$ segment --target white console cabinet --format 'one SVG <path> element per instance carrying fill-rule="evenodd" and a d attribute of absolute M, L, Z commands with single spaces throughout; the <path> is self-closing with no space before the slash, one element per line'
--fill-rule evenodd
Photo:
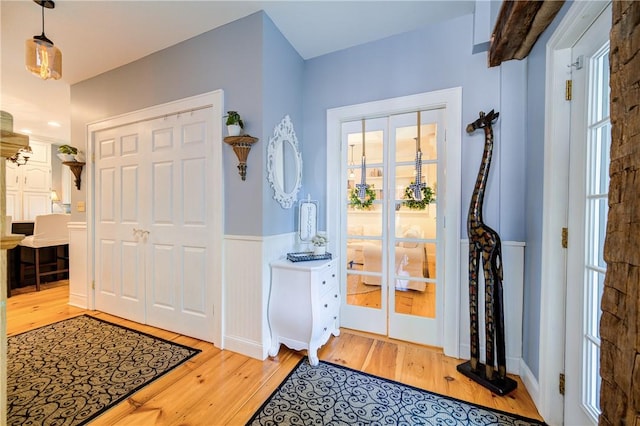
<path fill-rule="evenodd" d="M 297 350 L 306 349 L 311 365 L 318 365 L 317 350 L 328 341 L 331 334 L 338 336 L 340 332 L 338 319 L 340 303 L 337 264 L 337 259 L 299 262 L 291 262 L 287 260 L 280 260 L 271 264 L 272 274 L 268 314 L 271 333 L 271 346 L 268 354 L 274 357 L 278 352 L 281 343 L 292 349 Z"/>

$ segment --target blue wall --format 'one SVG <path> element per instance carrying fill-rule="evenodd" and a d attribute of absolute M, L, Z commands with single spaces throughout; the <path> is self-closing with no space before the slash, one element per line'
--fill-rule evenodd
<path fill-rule="evenodd" d="M 86 149 L 86 124 L 151 106 L 219 89 L 224 89 L 225 110 L 237 110 L 242 114 L 246 132 L 261 139 L 248 156 L 246 181 L 241 181 L 237 168 L 238 160 L 230 147 L 223 146 L 225 230 L 225 234 L 258 236 L 295 230 L 291 211 L 284 212 L 270 197 L 265 189 L 266 146 L 275 126 L 285 114 L 290 114 L 295 123 L 301 123 L 301 87 L 303 64 L 300 57 L 263 12 L 259 12 L 165 49 L 103 74 L 71 86 L 72 123 L 71 138 L 74 146 Z M 74 220 L 85 221 L 85 214 L 75 212 Z M 75 199 L 87 198 L 84 187 Z"/>
<path fill-rule="evenodd" d="M 309 60 L 305 65 L 304 98 L 304 129 L 305 143 L 301 152 L 306 160 L 303 180 L 304 190 L 320 200 L 326 200 L 326 111 L 331 108 L 461 86 L 463 95 L 463 125 L 478 118 L 478 112 L 494 109 L 500 112 L 500 118 L 495 127 L 496 146 L 485 201 L 484 218 L 486 223 L 498 231 L 504 240 L 524 241 L 524 142 L 525 68 L 522 62 L 488 69 L 486 53 L 472 55 L 473 39 L 473 15 L 467 15 L 449 21 Z M 484 138 L 481 131 L 469 135 L 462 131 L 462 235 L 466 237 L 466 215 L 483 149 Z M 326 219 L 323 211 L 318 225 L 321 229 L 325 227 Z M 503 141 L 502 134 L 510 138 Z M 508 161 L 502 160 L 506 153 Z"/>
<path fill-rule="evenodd" d="M 262 145 L 263 153 L 263 190 L 262 195 L 264 199 L 262 206 L 263 235 L 274 235 L 293 231 L 298 228 L 295 220 L 296 206 L 284 210 L 273 197 L 274 192 L 267 180 L 267 174 L 266 163 L 269 138 L 273 135 L 274 127 L 279 124 L 285 115 L 290 115 L 299 144 L 303 146 L 306 141 L 302 136 L 303 124 L 302 104 L 304 61 L 266 15 L 264 15 L 263 66 L 263 98 L 262 113 L 264 126 L 263 131 L 264 137 Z M 302 197 L 303 193 L 298 193 L 298 198 Z M 303 157 L 303 170 L 306 165 Z"/>
<path fill-rule="evenodd" d="M 527 110 L 526 131 L 527 135 L 526 152 L 526 236 L 525 265 L 523 331 L 523 359 L 534 375 L 539 378 L 539 355 L 540 319 L 542 312 L 541 302 L 542 234 L 543 211 L 542 209 L 544 173 L 545 84 L 546 76 L 546 44 L 571 5 L 569 0 L 563 6 L 552 23 L 539 38 L 528 57 L 527 76 Z"/>

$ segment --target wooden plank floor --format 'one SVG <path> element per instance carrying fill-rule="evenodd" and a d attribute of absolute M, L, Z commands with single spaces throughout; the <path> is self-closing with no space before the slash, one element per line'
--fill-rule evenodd
<path fill-rule="evenodd" d="M 99 312 L 80 309 L 68 305 L 68 287 L 49 283 L 42 291 L 15 295 L 7 300 L 7 331 L 10 336 L 41 326 L 85 313 L 166 339 L 201 349 L 201 353 L 133 395 L 93 421 L 92 425 L 236 425 L 244 424 L 295 366 L 304 354 L 282 347 L 277 357 L 261 361 L 229 351 L 222 351 L 205 342 L 171 332 L 140 324 Z M 462 361 L 444 356 L 440 350 L 359 332 L 343 329 L 340 337 L 331 339 L 319 352 L 320 359 L 488 407 L 529 417 L 541 419 L 531 399 L 519 378 L 517 390 L 505 397 L 498 397 L 457 372 L 456 365 Z"/>

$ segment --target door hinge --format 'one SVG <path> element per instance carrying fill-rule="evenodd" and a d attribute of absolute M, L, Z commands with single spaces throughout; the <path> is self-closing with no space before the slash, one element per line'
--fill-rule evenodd
<path fill-rule="evenodd" d="M 566 80 L 565 91 L 565 100 L 570 101 L 572 100 L 572 80 Z"/>
<path fill-rule="evenodd" d="M 565 375 L 564 373 L 560 373 L 559 376 L 559 392 L 561 395 L 565 395 Z"/>
<path fill-rule="evenodd" d="M 95 289 L 95 280 L 92 280 L 91 288 L 94 289 Z"/>
<path fill-rule="evenodd" d="M 561 240 L 562 248 L 568 248 L 568 228 L 564 227 L 562 229 L 562 233 Z"/>

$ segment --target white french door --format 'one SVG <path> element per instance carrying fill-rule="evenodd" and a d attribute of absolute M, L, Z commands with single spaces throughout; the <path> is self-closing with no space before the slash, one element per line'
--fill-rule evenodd
<path fill-rule="evenodd" d="M 569 233 L 567 255 L 567 293 L 565 366 L 566 384 L 564 420 L 567 425 L 597 424 L 600 411 L 600 341 L 599 328 L 601 312 L 601 300 L 606 269 L 603 255 L 608 209 L 609 165 L 610 160 L 611 128 L 609 113 L 609 32 L 611 24 L 611 5 L 609 5 L 572 49 L 572 62 L 573 98 L 571 104 L 571 131 L 568 224 Z"/>
<path fill-rule="evenodd" d="M 335 108 L 327 111 L 327 230 L 330 237 L 329 249 L 339 255 L 341 295 L 340 327 L 369 330 L 382 334 L 442 347 L 446 355 L 459 357 L 460 233 L 462 88 L 456 87 L 436 91 Z M 427 184 L 435 191 L 436 202 L 429 204 L 428 211 L 410 211 L 401 194 L 412 174 L 415 163 L 415 135 L 402 135 L 407 130 L 416 131 L 417 111 L 423 112 L 421 138 L 429 139 L 428 127 L 436 127 L 438 141 L 421 144 L 423 152 L 423 176 L 437 168 L 436 176 L 427 176 Z M 361 159 L 356 147 L 358 136 L 351 143 L 346 135 L 350 133 L 362 135 L 362 117 L 365 117 L 365 138 L 381 132 L 382 148 L 376 157 L 365 142 L 367 163 L 365 173 L 377 192 L 373 213 L 349 207 L 351 196 L 348 180 L 358 184 L 356 175 Z M 430 286 L 435 293 L 435 314 L 418 315 L 409 310 L 410 295 L 427 293 Z M 371 289 L 380 292 L 379 306 L 366 306 L 364 299 Z M 374 249 L 367 261 L 375 262 L 378 257 L 381 265 L 364 268 L 364 249 Z M 405 234 L 412 225 L 424 226 L 423 233 Z M 436 234 L 430 234 L 423 220 L 435 222 Z M 355 221 L 356 215 L 373 218 L 375 224 Z M 407 255 L 406 264 L 402 255 L 397 268 L 395 258 L 400 251 Z M 353 279 L 348 281 L 348 276 L 357 276 L 359 283 L 355 292 Z M 435 157 L 428 154 L 429 145 L 436 150 Z M 437 116 L 441 111 L 444 119 L 429 117 L 430 112 Z M 347 210 L 354 215 L 348 223 Z M 394 210 L 399 202 L 399 211 Z"/>
<path fill-rule="evenodd" d="M 93 132 L 95 196 L 94 205 L 95 308 L 108 313 L 212 342 L 217 338 L 213 311 L 215 286 L 219 286 L 220 245 L 214 245 L 220 238 L 221 221 L 215 209 L 223 209 L 218 200 L 221 182 L 214 178 L 219 152 L 212 147 L 221 143 L 214 134 L 213 118 L 221 115 L 215 106 L 162 115 L 158 118 L 145 119 Z"/>
<path fill-rule="evenodd" d="M 343 215 L 345 226 L 344 252 L 347 284 L 343 302 L 343 325 L 399 339 L 435 346 L 442 346 L 440 321 L 442 317 L 443 301 L 442 269 L 439 261 L 443 224 L 438 201 L 438 188 L 444 187 L 443 167 L 439 167 L 439 155 L 444 149 L 444 108 L 394 114 L 386 117 L 355 120 L 342 123 L 344 161 L 343 166 L 347 171 L 343 187 L 347 195 L 343 200 Z M 416 196 L 411 186 L 417 181 L 424 183 L 420 196 Z M 369 185 L 364 199 L 360 198 L 358 184 Z M 363 167 L 363 151 L 366 167 Z M 419 151 L 420 161 L 416 160 Z"/>

